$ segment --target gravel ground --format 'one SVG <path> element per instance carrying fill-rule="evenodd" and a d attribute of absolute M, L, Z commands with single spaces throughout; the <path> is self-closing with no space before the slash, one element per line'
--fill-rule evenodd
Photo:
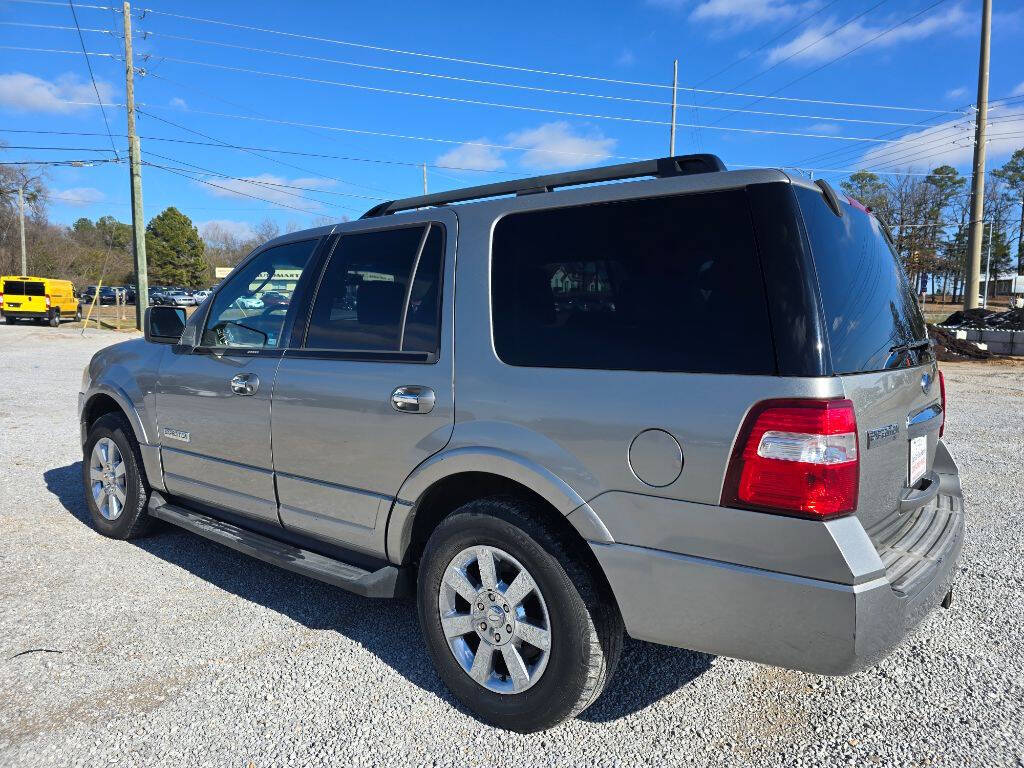
<path fill-rule="evenodd" d="M 686 764 L 771 765 L 1024 765 L 1024 364 L 944 364 L 951 408 L 946 437 L 961 465 L 970 526 L 951 611 L 934 612 L 911 639 L 876 668 L 845 678 L 827 678 L 629 641 L 617 675 L 602 699 L 581 717 L 545 734 L 522 736 L 485 727 L 452 701 L 428 663 L 411 603 L 366 600 L 269 566 L 171 528 L 133 544 L 103 539 L 90 528 L 81 488 L 76 403 L 80 371 L 93 351 L 122 337 L 107 332 L 0 326 L 0 722 L 0 765 L 384 765 L 589 765 Z"/>

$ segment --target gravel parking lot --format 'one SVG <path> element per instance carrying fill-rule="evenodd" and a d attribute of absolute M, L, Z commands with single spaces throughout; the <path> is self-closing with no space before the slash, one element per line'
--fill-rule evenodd
<path fill-rule="evenodd" d="M 256 561 L 170 527 L 134 544 L 107 540 L 92 531 L 82 493 L 76 406 L 81 369 L 95 350 L 125 337 L 114 333 L 22 325 L 0 329 L 0 765 L 480 765 L 502 766 L 683 764 L 776 765 L 1024 765 L 1024 364 L 944 364 L 950 404 L 946 438 L 961 466 L 968 513 L 968 535 L 951 610 L 933 613 L 909 641 L 876 668 L 845 678 L 825 678 L 629 641 L 617 675 L 603 698 L 580 718 L 546 733 L 523 737 L 483 726 L 452 701 L 426 659 L 412 603 L 366 600 Z"/>

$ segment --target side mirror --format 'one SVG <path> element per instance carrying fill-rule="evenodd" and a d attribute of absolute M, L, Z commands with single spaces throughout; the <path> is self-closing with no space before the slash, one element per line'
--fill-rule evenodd
<path fill-rule="evenodd" d="M 144 318 L 144 334 L 147 342 L 163 344 L 178 344 L 185 329 L 186 313 L 183 308 L 161 305 L 147 307 Z"/>

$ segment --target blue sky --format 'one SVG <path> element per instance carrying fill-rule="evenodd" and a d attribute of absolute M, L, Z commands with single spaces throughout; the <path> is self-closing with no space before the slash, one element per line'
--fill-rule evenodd
<path fill-rule="evenodd" d="M 680 91 L 676 152 L 715 152 L 730 166 L 759 165 L 816 168 L 815 175 L 841 179 L 844 169 L 924 170 L 946 161 L 969 172 L 971 131 L 967 109 L 975 99 L 980 3 L 954 0 L 641 0 L 635 2 L 458 4 L 167 2 L 153 0 L 150 12 L 135 15 L 136 65 L 147 70 L 135 85 L 143 159 L 178 171 L 146 166 L 143 173 L 146 220 L 172 204 L 201 224 L 215 220 L 242 235 L 267 216 L 282 226 L 307 226 L 319 218 L 356 217 L 377 200 L 422 192 L 421 163 L 427 163 L 430 191 L 563 169 L 667 154 L 670 89 L 672 60 L 680 59 L 680 85 L 811 101 L 794 101 Z M 77 149 L 8 149 L 0 160 L 110 158 L 112 153 L 69 8 L 63 3 L 0 2 L 0 45 L 71 51 L 52 53 L 0 49 L 0 129 L 97 133 L 87 136 L 3 132 L 0 137 L 10 145 Z M 109 214 L 129 220 L 128 168 L 125 163 L 50 169 L 51 217 L 63 222 Z M 997 2 L 992 41 L 991 99 L 1024 95 L 1024 5 Z M 996 165 L 1024 142 L 1024 97 L 993 109 L 989 165 Z M 75 3 L 89 52 L 120 55 L 121 41 L 103 30 L 120 31 L 119 14 Z M 103 101 L 119 106 L 124 100 L 123 62 L 95 55 L 91 60 Z M 124 107 L 108 106 L 107 115 L 118 152 L 126 148 Z M 868 104 L 855 107 L 814 101 Z"/>

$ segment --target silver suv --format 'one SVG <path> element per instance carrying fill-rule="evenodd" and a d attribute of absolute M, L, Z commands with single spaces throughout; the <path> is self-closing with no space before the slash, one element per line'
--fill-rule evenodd
<path fill-rule="evenodd" d="M 617 666 L 624 630 L 634 638 L 823 674 L 846 674 L 882 659 L 935 605 L 947 605 L 965 527 L 958 470 L 942 439 L 945 392 L 916 299 L 882 226 L 866 209 L 831 189 L 772 170 L 727 171 L 715 156 L 698 154 L 548 176 L 384 203 L 355 221 L 286 235 L 253 251 L 190 317 L 174 306 L 151 307 L 145 337 L 99 351 L 84 373 L 80 402 L 86 496 L 97 529 L 108 537 L 131 538 L 161 519 L 263 560 L 372 598 L 415 594 L 423 636 L 438 673 L 457 698 L 482 719 L 519 732 L 548 728 L 582 711 L 600 695 Z"/>

